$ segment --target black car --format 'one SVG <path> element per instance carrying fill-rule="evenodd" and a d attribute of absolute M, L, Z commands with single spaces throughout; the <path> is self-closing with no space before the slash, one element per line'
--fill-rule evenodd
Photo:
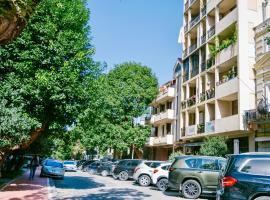
<path fill-rule="evenodd" d="M 136 159 L 125 159 L 127 160 L 122 160 L 116 165 L 114 170 L 113 171 L 113 176 L 116 180 L 118 178 L 123 181 L 128 180 L 128 178 L 132 178 L 133 176 L 134 171 L 136 167 L 136 166 L 142 162 L 142 160 Z"/>
<path fill-rule="evenodd" d="M 87 160 L 89 161 L 85 161 L 79 168 L 80 169 L 83 171 L 86 171 L 89 165 L 95 162 L 95 160 Z"/>
<path fill-rule="evenodd" d="M 113 162 L 109 161 L 107 162 L 102 162 L 100 166 L 97 169 L 97 174 L 100 174 L 105 177 L 105 176 L 112 175 L 112 172 L 117 164 L 117 162 Z"/>
<path fill-rule="evenodd" d="M 85 170 L 91 174 L 96 174 L 97 173 L 97 169 L 101 166 L 102 162 L 98 161 L 96 161 L 94 162 L 87 166 L 89 167 L 85 168 L 87 169 Z"/>
<path fill-rule="evenodd" d="M 219 184 L 217 194 L 217 200 L 270 200 L 270 153 L 244 153 L 246 154 L 233 155 L 229 155 L 227 164 L 225 169 L 222 175 L 219 179 Z"/>

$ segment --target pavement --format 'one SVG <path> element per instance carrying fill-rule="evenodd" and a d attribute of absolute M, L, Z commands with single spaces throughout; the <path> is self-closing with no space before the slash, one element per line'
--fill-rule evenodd
<path fill-rule="evenodd" d="M 39 176 L 40 172 L 40 168 L 36 169 L 36 174 L 33 181 L 28 179 L 29 175 L 29 170 L 21 176 L 7 184 L 6 186 L 1 189 L 0 194 L 0 199 L 3 200 L 48 200 L 48 178 L 40 178 Z"/>

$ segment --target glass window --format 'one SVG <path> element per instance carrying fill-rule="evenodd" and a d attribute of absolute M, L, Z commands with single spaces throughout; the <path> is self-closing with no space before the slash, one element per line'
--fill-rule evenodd
<path fill-rule="evenodd" d="M 241 170 L 241 172 L 249 173 L 250 174 L 265 175 L 269 176 L 270 174 L 270 167 L 266 167 L 266 166 L 270 166 L 270 159 L 251 159 L 253 160 L 249 160 Z"/>
<path fill-rule="evenodd" d="M 46 164 L 44 165 L 49 166 L 63 168 L 63 164 L 59 162 L 51 161 L 50 160 L 46 161 Z"/>
<path fill-rule="evenodd" d="M 226 161 L 224 160 L 219 160 L 218 165 L 219 163 L 219 167 L 220 171 L 221 169 L 225 169 L 226 165 Z"/>
<path fill-rule="evenodd" d="M 152 168 L 158 168 L 156 167 L 160 166 L 161 162 L 154 162 L 149 166 Z"/>
<path fill-rule="evenodd" d="M 212 159 L 201 159 L 201 162 L 199 166 L 200 169 L 214 170 L 218 170 L 218 168 L 216 160 Z"/>
<path fill-rule="evenodd" d="M 197 168 L 198 165 L 197 162 L 198 164 L 197 160 L 198 159 L 187 159 L 185 162 L 189 168 Z"/>
<path fill-rule="evenodd" d="M 130 161 L 128 164 L 128 166 L 132 167 L 136 167 L 140 162 L 141 161 L 135 161 L 137 160 L 133 161 Z"/>

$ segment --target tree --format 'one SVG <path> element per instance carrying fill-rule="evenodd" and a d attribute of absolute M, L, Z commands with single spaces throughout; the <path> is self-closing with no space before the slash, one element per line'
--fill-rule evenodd
<path fill-rule="evenodd" d="M 131 147 L 134 148 L 139 148 L 144 146 L 147 137 L 149 137 L 150 131 L 150 127 L 135 126 L 133 122 L 134 117 L 140 116 L 157 94 L 158 85 L 156 77 L 153 74 L 150 68 L 134 62 L 128 62 L 116 66 L 108 74 L 104 74 L 96 85 L 97 89 L 96 90 L 95 101 L 91 101 L 88 107 L 82 115 L 76 131 L 81 131 L 84 136 L 82 140 L 86 147 L 90 149 L 96 147 L 98 147 L 100 151 L 105 151 L 109 148 L 115 149 L 119 151 L 125 151 Z"/>
<path fill-rule="evenodd" d="M 22 30 L 25 26 L 27 23 L 27 21 L 31 15 L 34 11 L 35 8 L 40 1 L 41 0 L 1 0 L 0 5 L 0 44 L 4 44 L 10 41 L 20 34 Z"/>
<path fill-rule="evenodd" d="M 92 57 L 94 50 L 90 43 L 88 22 L 89 16 L 89 12 L 85 6 L 85 1 L 81 0 L 43 0 L 39 5 L 24 31 L 16 40 L 0 48 L 0 71 L 1 75 L 0 102 L 1 123 L 0 130 L 0 152 L 3 154 L 9 151 L 27 148 L 44 133 L 54 133 L 63 132 L 65 126 L 74 124 L 79 113 L 86 108 L 87 102 L 90 102 L 92 82 L 100 75 L 100 69 L 99 65 L 93 62 Z"/>
<path fill-rule="evenodd" d="M 225 156 L 228 152 L 228 148 L 226 143 L 227 139 L 226 137 L 218 136 L 214 137 L 207 137 L 204 142 L 200 149 L 200 152 L 198 152 L 202 155 L 209 156 Z"/>
<path fill-rule="evenodd" d="M 179 156 L 183 156 L 184 155 L 182 151 L 179 150 L 179 151 L 174 152 L 170 154 L 169 159 L 170 162 L 173 162 L 175 158 L 175 157 Z"/>

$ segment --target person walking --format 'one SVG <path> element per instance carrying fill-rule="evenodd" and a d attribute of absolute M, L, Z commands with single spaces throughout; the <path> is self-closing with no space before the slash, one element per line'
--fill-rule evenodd
<path fill-rule="evenodd" d="M 39 165 L 39 160 L 37 155 L 34 155 L 34 156 L 31 161 L 30 164 L 29 168 L 30 166 L 30 171 L 29 180 L 33 180 L 35 175 L 36 169 Z"/>

